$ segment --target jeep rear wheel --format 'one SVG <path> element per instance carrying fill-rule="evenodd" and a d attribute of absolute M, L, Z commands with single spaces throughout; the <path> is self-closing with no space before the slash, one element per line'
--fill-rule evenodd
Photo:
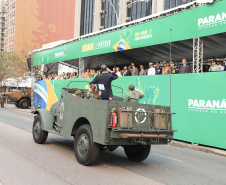
<path fill-rule="evenodd" d="M 36 143 L 41 144 L 45 143 L 46 140 L 48 136 L 48 132 L 43 130 L 42 131 L 41 124 L 41 120 L 39 114 L 35 119 L 34 121 L 32 130 L 33 138 L 35 142 Z"/>
<path fill-rule="evenodd" d="M 86 124 L 79 127 L 76 133 L 74 143 L 74 150 L 77 161 L 81 164 L 87 166 L 92 164 L 95 162 L 99 155 L 100 150 L 99 145 L 93 142 L 93 136 L 91 126 Z"/>
<path fill-rule="evenodd" d="M 129 159 L 136 162 L 140 162 L 146 159 L 148 156 L 150 152 L 151 146 L 149 145 L 145 145 L 147 146 L 124 146 L 124 149 L 125 153 L 128 158 Z"/>

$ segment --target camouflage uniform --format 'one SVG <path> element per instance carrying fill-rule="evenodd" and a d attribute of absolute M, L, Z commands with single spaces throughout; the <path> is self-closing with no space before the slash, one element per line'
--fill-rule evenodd
<path fill-rule="evenodd" d="M 4 108 L 4 103 L 5 99 L 3 95 L 0 94 L 0 99 L 1 107 Z"/>
<path fill-rule="evenodd" d="M 94 96 L 94 93 L 92 92 L 88 93 L 85 94 L 86 99 L 96 99 Z M 98 95 L 97 98 L 97 99 L 101 99 L 100 98 Z"/>

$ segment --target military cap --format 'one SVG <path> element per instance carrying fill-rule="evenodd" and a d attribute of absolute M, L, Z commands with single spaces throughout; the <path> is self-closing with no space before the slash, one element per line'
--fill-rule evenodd
<path fill-rule="evenodd" d="M 132 84 L 128 86 L 129 91 L 130 90 L 133 90 L 134 89 L 134 85 Z"/>
<path fill-rule="evenodd" d="M 82 93 L 82 91 L 81 90 L 77 90 L 75 93 L 75 95 L 81 95 Z"/>
<path fill-rule="evenodd" d="M 164 64 L 167 64 L 167 61 L 163 61 Z"/>
<path fill-rule="evenodd" d="M 171 61 L 171 64 L 175 64 L 175 62 Z"/>
<path fill-rule="evenodd" d="M 149 66 L 154 64 L 150 62 L 149 61 Z"/>
<path fill-rule="evenodd" d="M 161 64 L 158 62 L 156 62 L 156 64 Z"/>
<path fill-rule="evenodd" d="M 135 66 L 135 64 L 133 63 L 131 63 L 131 66 Z"/>
<path fill-rule="evenodd" d="M 143 65 L 140 65 L 140 68 L 144 68 Z"/>

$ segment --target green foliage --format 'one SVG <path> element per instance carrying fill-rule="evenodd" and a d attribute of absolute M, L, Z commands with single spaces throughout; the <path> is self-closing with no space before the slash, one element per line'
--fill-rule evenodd
<path fill-rule="evenodd" d="M 14 78 L 23 77 L 25 72 L 29 71 L 28 70 L 28 68 L 26 62 L 24 62 L 13 52 L 1 52 L 0 55 L 0 81 L 1 81 L 7 78 Z"/>

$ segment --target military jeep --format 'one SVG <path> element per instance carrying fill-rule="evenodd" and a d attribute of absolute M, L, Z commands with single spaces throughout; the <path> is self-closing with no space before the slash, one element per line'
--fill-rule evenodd
<path fill-rule="evenodd" d="M 29 108 L 31 105 L 31 88 L 25 88 L 19 91 L 17 91 L 9 92 L 7 95 L 9 98 L 11 102 L 15 102 L 15 106 L 18 108 L 25 109 Z"/>
<path fill-rule="evenodd" d="M 94 163 L 98 157 L 100 151 L 106 150 L 113 151 L 119 146 L 123 147 L 127 157 L 131 160 L 139 162 L 145 160 L 149 155 L 152 144 L 167 144 L 172 139 L 174 131 L 172 128 L 172 121 L 171 117 L 173 113 L 169 112 L 171 107 L 136 103 L 123 102 L 123 98 L 115 95 L 112 100 L 101 100 L 81 98 L 75 97 L 74 94 L 77 88 L 69 88 L 69 84 L 67 88 L 62 88 L 60 100 L 57 103 L 53 104 L 50 111 L 43 109 L 38 109 L 33 113 L 35 114 L 32 132 L 34 141 L 39 144 L 43 144 L 46 140 L 49 132 L 68 138 L 74 137 L 74 152 L 78 162 L 83 165 L 90 165 Z M 111 116 L 113 113 L 117 113 L 117 124 L 112 126 L 111 122 L 112 122 Z M 80 89 L 84 97 L 87 92 L 87 89 Z"/>

